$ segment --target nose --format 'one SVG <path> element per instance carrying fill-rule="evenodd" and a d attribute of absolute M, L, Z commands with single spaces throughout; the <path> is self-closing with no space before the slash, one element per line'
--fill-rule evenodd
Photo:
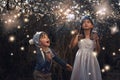
<path fill-rule="evenodd" d="M 51 39 L 47 38 L 48 41 L 51 41 L 49 40 Z"/>
<path fill-rule="evenodd" d="M 86 22 L 85 24 L 84 22 L 84 26 L 87 26 Z"/>

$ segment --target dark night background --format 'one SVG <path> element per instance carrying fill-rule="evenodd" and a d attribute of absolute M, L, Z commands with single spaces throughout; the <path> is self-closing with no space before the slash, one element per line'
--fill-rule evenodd
<path fill-rule="evenodd" d="M 120 80 L 120 30 L 119 32 L 120 26 L 120 0 L 88 0 L 3 0 L 5 1 L 0 0 L 0 80 L 33 80 L 33 76 L 32 74 L 34 69 L 36 58 L 35 50 L 35 46 L 31 45 L 29 45 L 29 41 L 36 32 L 41 30 L 47 32 L 51 41 L 51 47 L 59 54 L 56 54 L 70 64 L 73 65 L 76 52 L 78 48 L 77 46 L 73 49 L 68 48 L 71 38 L 72 40 L 73 35 L 71 33 L 75 28 L 79 29 L 81 16 L 83 16 L 87 14 L 91 15 L 94 20 L 96 28 L 100 38 L 101 52 L 97 56 L 100 66 L 103 79 L 104 80 Z M 53 80 L 70 80 L 70 78 L 71 72 L 69 72 L 65 70 L 60 66 L 54 62 L 51 70 L 52 72 L 52 76 Z M 99 14 L 98 10 L 104 7 L 108 8 L 107 10 L 100 13 Z M 69 9 L 68 8 L 72 11 L 68 13 L 66 15 L 61 14 Z M 74 14 L 74 16 L 72 16 L 72 21 L 70 17 L 67 18 L 65 17 L 70 14 Z M 11 6 L 12 3 L 16 3 L 16 5 Z M 20 8 L 19 10 L 15 10 L 17 9 L 17 7 L 21 7 Z M 60 8 L 61 12 L 58 12 Z M 95 8 L 98 6 L 100 8 Z M 66 19 L 70 19 L 70 21 L 68 20 Z M 77 7 L 73 7 L 76 6 L 77 4 Z M 4 2 L 5 6 L 3 4 Z M 58 5 L 60 4 L 61 6 Z"/>

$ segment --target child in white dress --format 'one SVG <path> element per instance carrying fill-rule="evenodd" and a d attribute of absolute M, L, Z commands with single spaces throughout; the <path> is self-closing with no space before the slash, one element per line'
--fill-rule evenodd
<path fill-rule="evenodd" d="M 71 78 L 71 80 L 102 80 L 101 75 L 100 69 L 96 56 L 92 53 L 99 53 L 100 50 L 99 39 L 98 35 L 95 32 L 93 35 L 92 31 L 93 27 L 94 27 L 92 19 L 88 16 L 85 16 L 82 20 L 81 25 L 81 29 L 79 34 L 77 31 L 77 35 L 73 38 L 71 42 L 70 47 L 74 47 L 77 43 L 79 48 L 78 50 L 76 54 L 76 55 L 75 59 L 72 73 Z"/>

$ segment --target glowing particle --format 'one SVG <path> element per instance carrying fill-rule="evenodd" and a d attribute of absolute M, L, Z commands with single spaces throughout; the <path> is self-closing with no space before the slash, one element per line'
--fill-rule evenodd
<path fill-rule="evenodd" d="M 13 35 L 9 37 L 9 41 L 12 42 L 16 41 L 15 40 L 15 37 Z"/>
<path fill-rule="evenodd" d="M 110 70 L 110 66 L 108 65 L 107 65 L 103 68 L 107 71 Z"/>
<path fill-rule="evenodd" d="M 102 50 L 105 50 L 105 47 L 102 47 Z"/>
<path fill-rule="evenodd" d="M 12 53 L 9 55 L 13 56 L 15 54 Z"/>
<path fill-rule="evenodd" d="M 94 51 L 93 54 L 95 56 L 97 56 L 97 52 Z"/>
<path fill-rule="evenodd" d="M 30 19 L 26 18 L 25 17 L 24 22 L 29 22 L 29 20 Z"/>
<path fill-rule="evenodd" d="M 116 54 L 115 52 L 112 53 L 114 57 Z"/>
<path fill-rule="evenodd" d="M 102 71 L 103 74 L 105 71 L 105 69 L 100 70 Z"/>
<path fill-rule="evenodd" d="M 36 54 L 36 50 L 34 50 L 33 53 Z"/>
<path fill-rule="evenodd" d="M 18 29 L 22 28 L 20 27 L 22 26 L 17 26 Z"/>
<path fill-rule="evenodd" d="M 29 38 L 31 36 L 28 35 L 25 37 Z"/>
<path fill-rule="evenodd" d="M 25 48 L 23 46 L 20 48 L 22 52 L 23 50 L 24 52 Z"/>

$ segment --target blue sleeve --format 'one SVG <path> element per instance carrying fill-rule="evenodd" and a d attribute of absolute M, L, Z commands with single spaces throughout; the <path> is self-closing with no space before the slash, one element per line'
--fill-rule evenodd
<path fill-rule="evenodd" d="M 64 68 L 66 68 L 66 64 L 68 64 L 63 60 L 57 56 L 54 50 L 52 50 L 52 51 L 54 55 L 53 60 L 54 60 Z"/>
<path fill-rule="evenodd" d="M 37 50 L 37 54 L 36 59 L 37 57 L 36 62 L 36 68 L 39 69 L 43 68 L 45 63 L 44 59 L 43 58 L 39 49 L 38 47 Z"/>

